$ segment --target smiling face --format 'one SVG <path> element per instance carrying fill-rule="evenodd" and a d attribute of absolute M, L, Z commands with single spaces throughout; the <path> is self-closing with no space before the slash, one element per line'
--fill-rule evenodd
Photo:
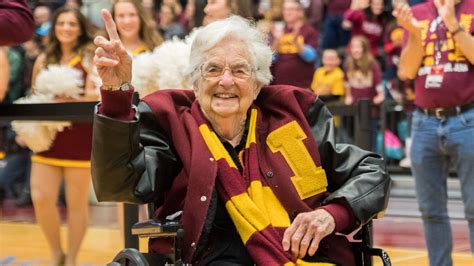
<path fill-rule="evenodd" d="M 60 43 L 76 43 L 81 35 L 81 30 L 80 26 L 79 21 L 75 14 L 71 12 L 66 12 L 59 15 L 55 24 L 54 27 L 55 34 Z"/>
<path fill-rule="evenodd" d="M 384 6 L 384 1 L 382 0 L 372 0 L 370 6 L 372 13 L 377 16 L 381 14 L 383 12 Z"/>
<path fill-rule="evenodd" d="M 120 2 L 115 4 L 114 9 L 114 19 L 116 23 L 118 31 L 121 37 L 126 38 L 139 38 L 140 24 L 140 19 L 138 15 L 137 10 L 133 3 L 127 2 Z"/>
<path fill-rule="evenodd" d="M 248 110 L 261 88 L 254 78 L 255 74 L 252 70 L 249 53 L 246 46 L 243 42 L 232 39 L 224 39 L 213 48 L 207 52 L 206 61 L 201 68 L 201 77 L 196 83 L 194 87 L 196 98 L 200 105 L 205 115 L 212 123 L 221 119 L 245 117 Z"/>
<path fill-rule="evenodd" d="M 328 49 L 323 52 L 322 61 L 323 64 L 328 71 L 330 71 L 339 66 L 340 64 L 340 60 L 338 55 L 336 51 L 334 50 Z"/>
<path fill-rule="evenodd" d="M 301 20 L 304 18 L 304 12 L 303 8 L 299 4 L 294 1 L 285 1 L 283 5 L 283 13 L 282 11 L 284 21 L 288 24 L 291 24 Z"/>
<path fill-rule="evenodd" d="M 353 58 L 357 60 L 361 59 L 364 53 L 364 47 L 362 41 L 356 38 L 355 38 L 351 40 L 350 45 L 350 53 Z"/>

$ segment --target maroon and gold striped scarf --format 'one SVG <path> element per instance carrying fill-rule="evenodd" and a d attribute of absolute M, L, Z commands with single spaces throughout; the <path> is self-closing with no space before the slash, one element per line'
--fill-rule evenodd
<path fill-rule="evenodd" d="M 200 110 L 193 113 L 206 144 L 217 163 L 218 167 L 216 187 L 220 197 L 224 200 L 226 208 L 247 250 L 257 265 L 335 265 L 330 263 L 309 263 L 298 259 L 289 252 L 284 251 L 281 243 L 284 231 L 290 224 L 290 219 L 288 214 L 260 173 L 258 163 L 256 128 L 258 109 L 253 106 L 250 111 L 249 126 L 245 147 L 239 155 L 240 160 L 243 167 L 243 174 L 241 175 L 238 168 L 212 128 Z"/>

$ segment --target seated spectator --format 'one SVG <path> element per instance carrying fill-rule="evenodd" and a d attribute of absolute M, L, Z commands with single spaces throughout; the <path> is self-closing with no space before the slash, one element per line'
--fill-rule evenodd
<path fill-rule="evenodd" d="M 183 259 L 187 263 L 207 265 L 281 265 L 306 261 L 331 263 L 352 266 L 355 262 L 348 240 L 337 233 L 349 233 L 371 219 L 386 206 L 390 182 L 380 156 L 349 145 L 335 144 L 331 116 L 321 100 L 311 90 L 289 86 L 266 86 L 271 80 L 270 66 L 273 53 L 261 33 L 245 19 L 235 16 L 208 24 L 195 37 L 190 53 L 190 65 L 186 70 L 195 90 L 162 90 L 144 98 L 137 108 L 132 107 L 132 59 L 121 45 L 111 45 L 120 41 L 109 13 L 105 10 L 103 15 L 111 40 L 96 39 L 96 44 L 107 53 L 96 53 L 95 62 L 102 80 L 102 101 L 95 116 L 92 161 L 92 170 L 95 189 L 99 200 L 133 202 L 137 203 L 154 202 L 159 206 L 153 217 L 161 218 L 178 213 L 185 232 L 182 248 Z M 152 252 L 160 251 L 167 239 L 151 239 L 149 245 Z"/>
<path fill-rule="evenodd" d="M 339 101 L 344 94 L 345 89 L 344 86 L 344 73 L 340 67 L 339 68 L 341 62 L 336 50 L 331 49 L 327 49 L 323 51 L 322 60 L 323 66 L 320 67 L 315 71 L 311 87 L 325 103 L 335 101 Z"/>

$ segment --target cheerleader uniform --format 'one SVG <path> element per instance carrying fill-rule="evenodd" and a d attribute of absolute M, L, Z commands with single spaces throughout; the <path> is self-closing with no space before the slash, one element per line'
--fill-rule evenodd
<path fill-rule="evenodd" d="M 87 122 L 85 123 L 73 123 L 62 131 L 57 133 L 56 137 L 48 151 L 38 153 L 32 156 L 32 162 L 45 164 L 48 165 L 60 167 L 67 167 L 90 168 L 90 162 L 92 142 L 92 123 Z M 78 55 L 68 63 L 69 66 L 79 70 L 83 73 L 83 79 L 85 84 L 87 73 L 82 63 L 82 57 Z"/>

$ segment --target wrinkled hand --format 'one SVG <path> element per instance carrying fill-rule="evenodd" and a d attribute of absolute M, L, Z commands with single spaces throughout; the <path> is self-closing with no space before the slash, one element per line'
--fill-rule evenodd
<path fill-rule="evenodd" d="M 452 32 L 456 30 L 459 24 L 455 14 L 455 5 L 454 0 L 434 0 L 434 3 L 437 9 L 439 15 L 443 20 L 443 21 L 450 32 Z"/>
<path fill-rule="evenodd" d="M 404 3 L 400 3 L 395 6 L 393 11 L 392 14 L 396 17 L 398 24 L 413 34 L 418 34 L 420 33 L 420 29 L 419 22 L 414 18 L 413 13 L 410 6 L 408 4 Z"/>
<path fill-rule="evenodd" d="M 104 86 L 114 86 L 118 87 L 125 82 L 131 82 L 132 76 L 132 57 L 128 54 L 119 37 L 115 24 L 109 11 L 105 10 L 101 10 L 101 15 L 104 21 L 110 40 L 108 40 L 101 36 L 96 37 L 94 41 L 95 45 L 98 47 L 95 52 L 94 63 L 96 65 L 98 73 Z"/>
<path fill-rule="evenodd" d="M 325 209 L 318 209 L 314 211 L 298 214 L 290 226 L 285 231 L 282 242 L 283 248 L 286 251 L 291 250 L 294 256 L 301 258 L 308 254 L 309 256 L 313 256 L 317 250 L 322 239 L 333 232 L 335 228 L 335 222 L 333 217 Z"/>

